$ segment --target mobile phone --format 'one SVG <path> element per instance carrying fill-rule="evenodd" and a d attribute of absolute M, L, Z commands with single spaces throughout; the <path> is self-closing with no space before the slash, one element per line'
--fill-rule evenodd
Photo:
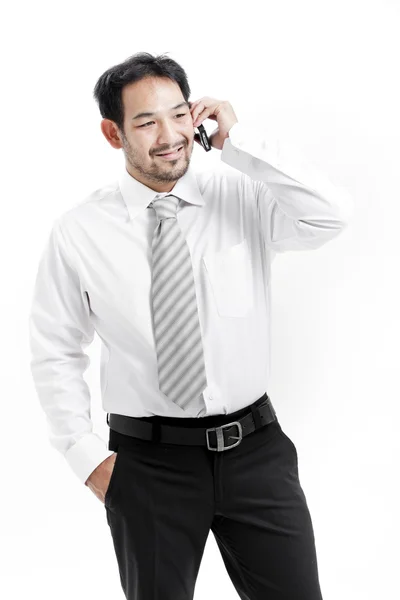
<path fill-rule="evenodd" d="M 206 151 L 210 151 L 212 148 L 206 131 L 203 125 L 201 124 L 194 129 L 198 129 L 199 134 L 194 134 L 199 137 L 199 140 L 201 144 Z"/>

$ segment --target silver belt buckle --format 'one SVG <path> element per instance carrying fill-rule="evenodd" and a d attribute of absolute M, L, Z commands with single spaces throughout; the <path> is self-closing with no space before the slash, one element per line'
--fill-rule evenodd
<path fill-rule="evenodd" d="M 222 451 L 227 450 L 236 446 L 242 441 L 242 427 L 240 422 L 237 421 L 229 423 L 217 427 L 211 428 L 206 428 L 206 434 L 207 446 L 209 450 L 216 451 Z M 239 440 L 228 446 L 225 446 L 224 443 L 223 429 L 231 426 L 236 425 L 238 429 L 239 436 L 228 436 L 237 440 Z M 210 447 L 209 434 L 210 431 L 215 431 L 217 439 L 217 447 Z"/>

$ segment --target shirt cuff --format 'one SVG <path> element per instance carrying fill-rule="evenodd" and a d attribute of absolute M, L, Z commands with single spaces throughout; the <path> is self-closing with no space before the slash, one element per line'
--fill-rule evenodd
<path fill-rule="evenodd" d="M 71 468 L 83 484 L 98 465 L 115 452 L 109 450 L 106 442 L 96 433 L 88 433 L 84 435 L 66 452 L 65 457 Z"/>
<path fill-rule="evenodd" d="M 237 169 L 241 170 L 252 158 L 250 154 L 248 153 L 241 152 L 242 147 L 246 142 L 246 133 L 248 138 L 249 130 L 242 123 L 238 121 L 229 129 L 228 136 L 224 141 L 220 157 L 222 161 Z"/>

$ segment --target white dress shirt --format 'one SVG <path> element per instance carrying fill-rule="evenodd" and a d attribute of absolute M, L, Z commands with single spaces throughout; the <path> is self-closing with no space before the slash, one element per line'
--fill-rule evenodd
<path fill-rule="evenodd" d="M 93 431 L 89 388 L 82 375 L 91 361 L 83 349 L 93 341 L 95 330 L 102 341 L 100 372 L 102 405 L 105 412 L 137 417 L 159 415 L 178 417 L 200 417 L 234 412 L 252 403 L 267 391 L 270 374 L 270 278 L 271 262 L 276 252 L 316 249 L 337 236 L 348 223 L 353 211 L 353 200 L 346 191 L 335 186 L 312 166 L 304 163 L 295 148 L 270 135 L 236 122 L 231 128 L 220 155 L 221 159 L 233 169 L 195 173 L 192 163 L 170 192 L 181 199 L 177 214 L 178 223 L 187 241 L 192 259 L 208 385 L 186 410 L 173 403 L 158 387 L 157 361 L 151 311 L 151 251 L 153 234 L 157 224 L 155 210 L 147 207 L 154 198 L 164 196 L 136 180 L 123 167 L 117 181 L 95 191 L 56 219 L 39 263 L 29 322 L 32 375 L 40 403 L 47 417 L 50 443 L 63 454 L 82 483 L 100 463 L 113 453 L 105 440 Z"/>

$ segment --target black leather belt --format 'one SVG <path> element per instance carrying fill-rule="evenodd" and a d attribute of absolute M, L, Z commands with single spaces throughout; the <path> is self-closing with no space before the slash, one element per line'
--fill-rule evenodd
<path fill-rule="evenodd" d="M 166 425 L 159 422 L 147 422 L 137 418 L 113 413 L 107 414 L 107 422 L 111 429 L 122 434 L 153 441 L 173 444 L 194 445 L 205 445 L 210 451 L 225 451 L 238 445 L 245 436 L 278 419 L 269 397 L 266 393 L 263 397 L 248 407 L 248 411 L 237 420 L 214 427 L 190 427 Z"/>

